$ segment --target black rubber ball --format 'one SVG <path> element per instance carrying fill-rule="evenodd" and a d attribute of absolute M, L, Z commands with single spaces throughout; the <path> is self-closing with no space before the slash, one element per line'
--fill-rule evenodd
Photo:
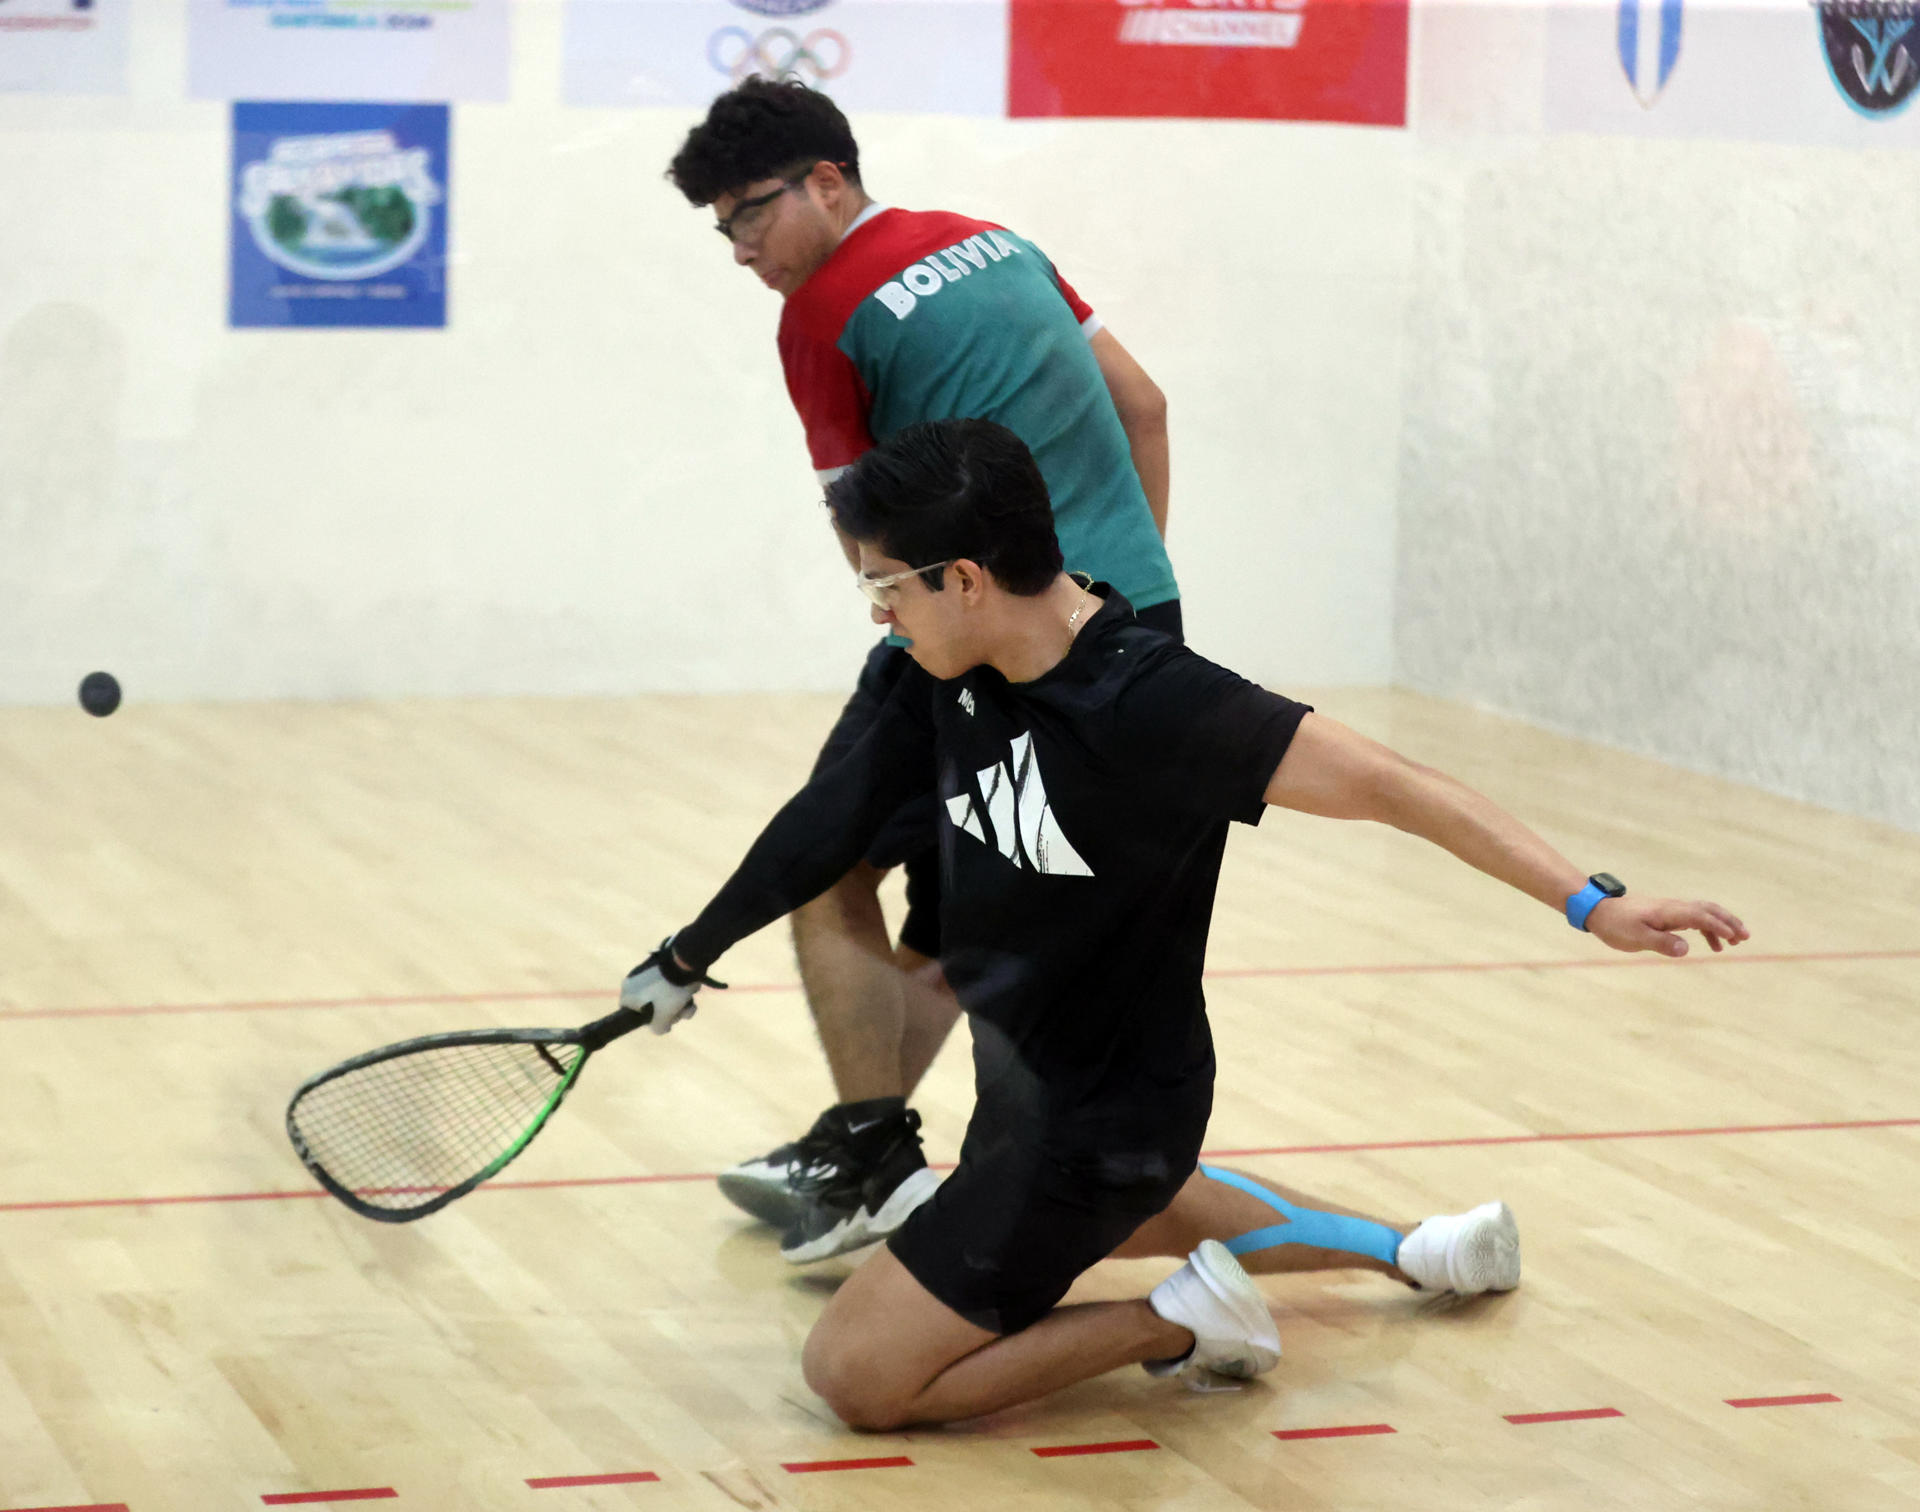
<path fill-rule="evenodd" d="M 102 718 L 112 714 L 120 706 L 122 695 L 120 685 L 115 677 L 108 672 L 96 671 L 87 675 L 79 684 L 79 701 L 88 714 Z"/>

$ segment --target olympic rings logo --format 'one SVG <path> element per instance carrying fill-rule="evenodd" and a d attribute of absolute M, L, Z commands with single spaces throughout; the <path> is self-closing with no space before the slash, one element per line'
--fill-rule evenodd
<path fill-rule="evenodd" d="M 838 77 L 846 70 L 851 57 L 849 44 L 841 34 L 829 29 L 814 30 L 803 38 L 785 27 L 769 28 L 756 38 L 739 26 L 727 26 L 711 35 L 707 50 L 710 65 L 737 84 L 753 74 L 776 80 L 798 77 L 813 84 Z"/>

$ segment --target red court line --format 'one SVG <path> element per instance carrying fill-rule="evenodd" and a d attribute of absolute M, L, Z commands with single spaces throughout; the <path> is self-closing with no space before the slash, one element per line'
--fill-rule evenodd
<path fill-rule="evenodd" d="M 1381 1435 L 1396 1433 L 1396 1429 L 1391 1424 L 1377 1423 L 1273 1431 L 1272 1436 L 1281 1440 L 1297 1440 Z"/>
<path fill-rule="evenodd" d="M 1843 1400 L 1830 1392 L 1810 1394 L 1736 1399 L 1726 1399 L 1727 1405 L 1737 1408 L 1751 1408 L 1836 1403 Z"/>
<path fill-rule="evenodd" d="M 1148 1439 L 1131 1440 L 1084 1444 L 1037 1447 L 1030 1451 L 1038 1457 L 1062 1457 L 1153 1450 L 1160 1447 L 1155 1441 Z"/>
<path fill-rule="evenodd" d="M 1777 953 L 1744 952 L 1737 949 L 1718 954 L 1700 948 L 1679 961 L 1647 953 L 1534 960 L 1321 965 L 1210 970 L 1203 974 L 1207 980 L 1377 976 L 1664 967 L 1836 963 L 1920 959 L 1920 948 L 1896 950 Z M 217 1013 L 233 1013 L 553 1001 L 588 1001 L 611 998 L 614 989 L 604 986 L 592 988 L 532 990 L 166 1004 L 133 1004 L 51 1008 L 26 1008 L 0 1011 L 0 1024 L 13 1021 Z M 790 993 L 800 991 L 798 982 L 733 984 L 733 993 Z"/>
<path fill-rule="evenodd" d="M 1573 1132 L 1286 1146 L 1202 1151 L 1201 1159 L 1212 1161 L 1233 1158 L 1364 1153 L 1382 1151 L 1483 1147 L 1487 1146 L 1796 1133 L 1867 1131 L 1874 1129 L 1920 1127 L 1920 1117 L 1885 1119 L 1667 1129 Z M 328 1195 L 318 1188 L 248 1192 L 0 1202 L 0 1213 L 151 1207 L 310 1199 Z M 712 1181 L 716 1173 L 682 1172 L 620 1176 L 494 1181 L 477 1191 L 568 1189 Z M 951 1164 L 936 1164 L 936 1169 L 952 1169 Z"/>
<path fill-rule="evenodd" d="M 1617 1408 L 1602 1408 L 1504 1415 L 1506 1422 L 1517 1425 L 1525 1425 L 1624 1417 L 1624 1413 Z"/>
<path fill-rule="evenodd" d="M 657 1482 L 660 1478 L 658 1474 L 647 1471 L 594 1475 L 534 1478 L 526 1479 L 527 1486 L 536 1489 L 554 1489 Z"/>
<path fill-rule="evenodd" d="M 785 1463 L 781 1467 L 791 1474 L 912 1466 L 914 1462 L 905 1455 L 874 1458 Z"/>
<path fill-rule="evenodd" d="M 292 1493 L 263 1494 L 261 1500 L 268 1505 L 322 1504 L 337 1502 L 398 1498 L 398 1493 L 392 1487 Z"/>
<path fill-rule="evenodd" d="M 11 1512 L 130 1512 L 126 1503 L 115 1503 L 113 1504 L 95 1504 L 32 1508 L 11 1509 Z"/>

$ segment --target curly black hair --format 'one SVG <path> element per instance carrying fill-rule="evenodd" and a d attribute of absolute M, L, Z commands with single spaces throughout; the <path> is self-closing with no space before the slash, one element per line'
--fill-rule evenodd
<path fill-rule="evenodd" d="M 759 179 L 788 174 L 817 161 L 833 161 L 853 184 L 859 185 L 858 148 L 845 117 L 829 97 L 794 79 L 774 81 L 754 75 L 713 102 L 704 121 L 690 132 L 667 170 L 667 176 L 693 206 L 704 206 Z"/>

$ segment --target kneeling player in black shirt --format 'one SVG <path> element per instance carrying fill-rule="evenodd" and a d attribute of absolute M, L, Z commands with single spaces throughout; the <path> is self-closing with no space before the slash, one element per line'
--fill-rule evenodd
<path fill-rule="evenodd" d="M 832 1298 L 805 1345 L 806 1379 L 850 1425 L 877 1428 L 978 1416 L 1128 1363 L 1249 1375 L 1271 1368 L 1280 1350 L 1271 1316 L 1236 1254 L 1260 1271 L 1361 1266 L 1425 1288 L 1470 1292 L 1511 1288 L 1519 1280 L 1518 1232 L 1502 1203 L 1424 1222 L 1408 1232 L 1228 1170 L 1198 1166 L 1215 1069 L 1200 980 L 1228 820 L 1257 823 L 1266 805 L 1388 823 L 1432 842 L 1580 924 L 1616 950 L 1685 953 L 1678 929 L 1698 930 L 1715 950 L 1747 938 L 1742 923 L 1717 905 L 1625 896 L 1611 877 L 1589 879 L 1541 838 L 1479 794 L 1217 666 L 1137 622 L 1117 592 L 1064 574 L 1042 479 L 1021 441 L 989 421 L 943 421 L 903 430 L 865 455 L 828 490 L 839 526 L 860 545 L 861 582 L 878 620 L 910 638 L 914 662 L 860 741 L 780 810 L 710 905 L 626 981 L 622 1003 L 652 1009 L 661 1030 L 686 1013 L 704 970 L 735 942 L 788 913 L 845 875 L 889 816 L 926 794 L 940 804 L 943 967 L 972 1023 L 978 1099 L 955 1171 Z M 1107 1256 L 1183 1255 L 1190 1259 L 1143 1301 L 1057 1306 L 1077 1275 Z"/>

